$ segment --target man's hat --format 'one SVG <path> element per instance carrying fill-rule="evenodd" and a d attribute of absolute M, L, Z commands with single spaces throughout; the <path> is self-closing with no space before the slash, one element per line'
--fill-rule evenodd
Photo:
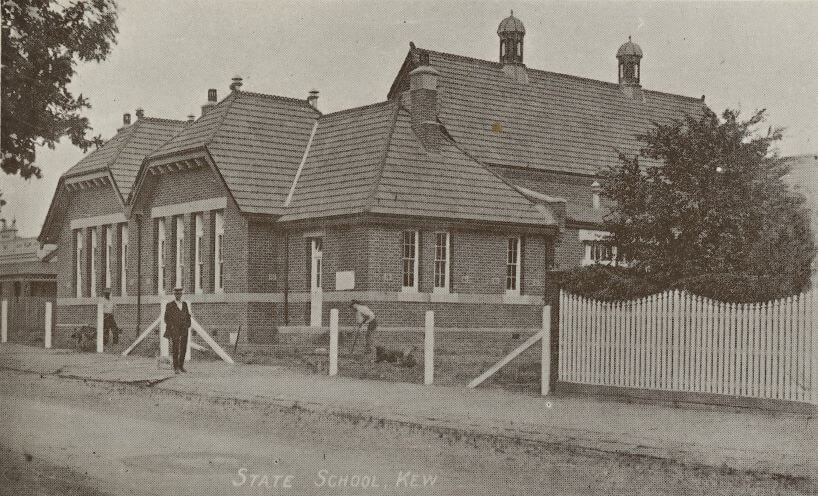
<path fill-rule="evenodd" d="M 350 306 L 358 304 L 360 304 L 360 301 L 356 300 L 357 299 L 352 299 L 349 304 Z"/>
<path fill-rule="evenodd" d="M 111 289 L 106 287 L 107 288 L 104 288 L 102 292 L 104 293 L 102 294 L 109 294 L 111 293 Z"/>
<path fill-rule="evenodd" d="M 179 292 L 183 292 L 183 288 L 181 287 L 175 287 L 173 291 L 174 293 Z"/>

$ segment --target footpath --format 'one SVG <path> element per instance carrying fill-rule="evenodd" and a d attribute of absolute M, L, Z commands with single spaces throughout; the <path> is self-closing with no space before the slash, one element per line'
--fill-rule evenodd
<path fill-rule="evenodd" d="M 629 403 L 621 400 L 558 395 L 543 397 L 494 389 L 473 389 L 356 379 L 305 373 L 282 367 L 203 361 L 191 361 L 186 374 L 174 375 L 171 371 L 158 369 L 156 359 L 108 354 L 79 353 L 69 350 L 49 350 L 7 343 L 0 345 L 0 369 L 94 380 L 141 385 L 180 394 L 195 395 L 216 400 L 225 399 L 300 408 L 314 412 L 461 432 L 465 436 L 481 436 L 560 446 L 589 452 L 600 451 L 671 460 L 688 465 L 701 465 L 795 477 L 818 478 L 818 422 L 813 414 L 714 407 L 674 406 L 669 404 Z"/>

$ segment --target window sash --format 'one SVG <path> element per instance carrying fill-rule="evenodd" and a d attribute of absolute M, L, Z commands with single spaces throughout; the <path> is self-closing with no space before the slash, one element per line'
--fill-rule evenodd
<path fill-rule="evenodd" d="M 157 221 L 157 294 L 164 294 L 165 264 L 165 219 L 160 217 Z"/>
<path fill-rule="evenodd" d="M 215 218 L 214 255 L 214 291 L 221 292 L 224 290 L 224 263 L 223 259 L 224 243 L 224 219 L 222 210 L 215 213 Z"/>
<path fill-rule="evenodd" d="M 519 285 L 520 279 L 520 238 L 518 237 L 508 239 L 507 249 L 506 272 L 506 291 L 516 293 L 520 291 Z"/>
<path fill-rule="evenodd" d="M 202 250 L 203 242 L 203 216 L 201 213 L 197 213 L 194 218 L 195 229 L 194 280 L 194 292 L 198 293 L 202 293 L 202 275 L 204 271 L 204 263 Z"/>
<path fill-rule="evenodd" d="M 106 226 L 103 228 L 105 231 L 105 249 L 103 253 L 104 257 L 104 275 L 103 288 L 111 288 L 111 266 L 113 255 L 113 226 Z"/>
<path fill-rule="evenodd" d="M 129 235 L 128 226 L 126 223 L 121 225 L 120 238 L 121 247 L 120 252 L 120 293 L 123 297 L 127 295 L 127 276 L 128 254 L 128 249 Z"/>
<path fill-rule="evenodd" d="M 75 250 L 76 264 L 75 270 L 76 296 L 79 297 L 83 297 L 83 280 L 82 276 L 83 244 L 83 231 L 79 229 L 75 231 L 76 252 Z"/>
<path fill-rule="evenodd" d="M 419 236 L 417 231 L 403 231 L 402 236 L 402 288 L 409 290 L 417 290 L 418 284 L 418 241 Z"/>
<path fill-rule="evenodd" d="M 434 289 L 448 290 L 450 277 L 450 233 L 435 233 L 435 250 L 434 273 Z"/>
<path fill-rule="evenodd" d="M 176 241 L 175 245 L 176 249 L 175 258 L 175 287 L 183 287 L 183 259 L 184 247 L 184 217 L 180 215 L 175 217 Z"/>
<path fill-rule="evenodd" d="M 97 283 L 96 270 L 97 266 L 96 262 L 98 255 L 98 231 L 96 227 L 90 228 L 91 242 L 91 257 L 89 270 L 90 274 L 89 281 L 90 279 L 90 297 L 95 298 L 97 295 L 97 289 L 96 287 Z"/>

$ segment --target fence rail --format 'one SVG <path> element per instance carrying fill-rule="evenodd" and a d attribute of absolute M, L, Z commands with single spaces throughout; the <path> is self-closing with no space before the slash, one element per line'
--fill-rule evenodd
<path fill-rule="evenodd" d="M 818 403 L 818 297 L 812 292 L 765 303 L 739 304 L 720 302 L 681 291 L 671 291 L 635 300 L 606 302 L 581 297 L 563 291 L 560 295 L 559 326 L 559 380 L 564 382 L 648 389 L 705 393 Z"/>

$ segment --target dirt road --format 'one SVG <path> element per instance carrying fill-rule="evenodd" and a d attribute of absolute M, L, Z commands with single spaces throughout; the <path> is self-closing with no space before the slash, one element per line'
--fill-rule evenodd
<path fill-rule="evenodd" d="M 560 449 L 525 445 L 486 445 L 469 438 L 406 427 L 381 426 L 376 422 L 343 419 L 294 408 L 269 407 L 184 396 L 151 388 L 27 374 L 3 370 L 0 383 L 0 445 L 2 458 L 0 488 L 4 494 L 182 494 L 201 495 L 266 494 L 587 494 L 591 493 L 666 494 L 812 493 L 817 488 L 804 480 L 777 479 L 705 468 L 690 468 L 668 462 L 602 453 L 595 456 Z"/>

